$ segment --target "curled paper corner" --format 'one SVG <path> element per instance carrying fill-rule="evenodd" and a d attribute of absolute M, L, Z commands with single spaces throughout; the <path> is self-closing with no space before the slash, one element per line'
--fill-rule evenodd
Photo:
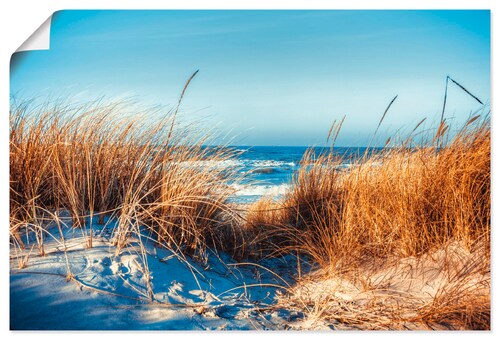
<path fill-rule="evenodd" d="M 15 52 L 27 51 L 36 50 L 50 50 L 50 31 L 52 19 L 52 14 L 45 21 L 38 29 L 34 31 L 34 32 Z"/>

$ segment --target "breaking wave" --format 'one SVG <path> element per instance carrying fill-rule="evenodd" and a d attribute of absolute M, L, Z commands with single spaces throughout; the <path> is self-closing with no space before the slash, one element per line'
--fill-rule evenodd
<path fill-rule="evenodd" d="M 285 194 L 292 186 L 288 183 L 284 183 L 276 185 L 255 185 L 233 184 L 232 186 L 235 190 L 234 196 L 279 196 Z"/>

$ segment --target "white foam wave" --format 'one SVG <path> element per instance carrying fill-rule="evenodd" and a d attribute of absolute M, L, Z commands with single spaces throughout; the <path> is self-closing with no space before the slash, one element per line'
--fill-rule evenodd
<path fill-rule="evenodd" d="M 235 190 L 234 196 L 276 196 L 284 194 L 290 189 L 291 185 L 287 183 L 276 185 L 251 185 L 233 184 L 232 186 Z"/>
<path fill-rule="evenodd" d="M 270 160 L 253 160 L 230 159 L 226 160 L 207 160 L 191 161 L 179 162 L 178 164 L 188 167 L 197 167 L 220 168 L 233 168 L 237 167 L 244 168 L 242 167 L 257 168 L 272 168 L 293 167 L 297 166 L 295 162 L 290 162 Z"/>
<path fill-rule="evenodd" d="M 241 162 L 238 160 L 234 159 L 230 159 L 228 160 L 208 160 L 188 161 L 180 162 L 176 163 L 184 167 L 190 167 L 197 168 L 195 167 L 214 168 L 222 168 L 220 169 L 228 168 L 232 168 L 242 166 Z"/>
<path fill-rule="evenodd" d="M 255 167 L 281 167 L 285 166 L 292 167 L 296 166 L 296 163 L 294 162 L 277 161 L 273 160 L 252 160 L 254 161 L 250 161 L 250 164 Z"/>

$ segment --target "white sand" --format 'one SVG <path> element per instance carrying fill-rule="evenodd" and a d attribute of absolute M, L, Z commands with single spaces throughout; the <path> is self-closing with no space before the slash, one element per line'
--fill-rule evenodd
<path fill-rule="evenodd" d="M 68 262 L 75 279 L 67 283 L 65 277 L 67 273 L 66 257 L 63 245 L 47 237 L 45 248 L 47 256 L 39 257 L 36 247 L 32 252 L 26 268 L 19 269 L 12 249 L 11 254 L 10 301 L 11 329 L 65 329 L 69 330 L 132 329 L 194 330 L 249 329 L 286 329 L 290 320 L 297 319 L 296 313 L 266 307 L 274 302 L 279 286 L 287 286 L 281 279 L 261 268 L 249 265 L 226 266 L 213 254 L 206 265 L 185 260 L 166 250 L 147 245 L 147 260 L 152 277 L 153 303 L 149 303 L 147 286 L 137 242 L 133 242 L 117 256 L 115 247 L 111 246 L 109 231 L 95 226 L 95 237 L 92 249 L 86 249 L 81 231 L 65 229 Z M 286 266 L 278 262 L 284 260 L 273 260 L 261 264 L 278 270 L 283 267 L 282 275 L 286 278 Z M 228 256 L 224 256 L 223 262 L 230 264 L 235 262 Z M 56 228 L 48 230 L 59 239 Z M 24 255 L 28 253 L 32 245 L 27 245 Z"/>

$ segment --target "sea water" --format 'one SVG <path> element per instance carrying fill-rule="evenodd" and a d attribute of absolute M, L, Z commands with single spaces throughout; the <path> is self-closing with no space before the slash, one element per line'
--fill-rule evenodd
<path fill-rule="evenodd" d="M 235 192 L 231 200 L 238 203 L 249 203 L 254 202 L 264 195 L 275 199 L 279 198 L 289 190 L 292 184 L 292 180 L 295 173 L 299 170 L 300 163 L 308 149 L 316 155 L 328 152 L 334 152 L 334 154 L 342 159 L 342 165 L 348 168 L 353 159 L 362 156 L 367 149 L 363 147 L 335 147 L 333 150 L 327 147 L 276 146 L 232 146 L 231 148 L 239 153 L 235 161 L 239 172 L 245 175 L 244 180 L 233 184 Z M 374 149 L 369 152 L 378 151 Z"/>

